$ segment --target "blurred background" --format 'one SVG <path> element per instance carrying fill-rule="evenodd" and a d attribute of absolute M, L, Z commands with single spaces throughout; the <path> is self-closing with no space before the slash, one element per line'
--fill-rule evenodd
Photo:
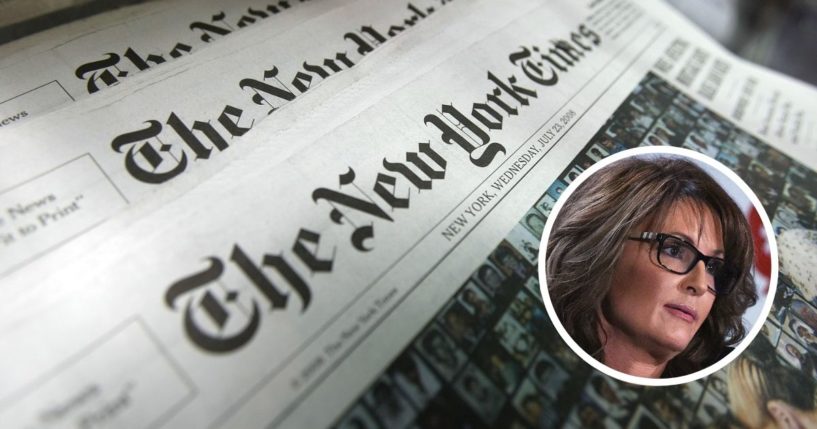
<path fill-rule="evenodd" d="M 667 0 L 671 4 L 727 48 L 742 57 L 817 86 L 817 0 Z"/>
<path fill-rule="evenodd" d="M 817 4 L 817 0 L 666 0 L 729 49 L 742 57 L 812 84 L 817 85 Z M 133 3 L 140 3 L 145 0 L 0 0 L 0 45 L 48 28 Z"/>

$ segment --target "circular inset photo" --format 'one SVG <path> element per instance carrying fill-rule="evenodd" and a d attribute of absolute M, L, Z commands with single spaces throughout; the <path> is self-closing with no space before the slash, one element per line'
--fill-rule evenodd
<path fill-rule="evenodd" d="M 714 373 L 739 355 L 759 332 L 771 308 L 777 281 L 777 251 L 771 223 L 756 195 L 736 174 L 710 157 L 689 150 L 671 147 L 647 147 L 623 151 L 600 161 L 576 178 L 557 200 L 544 228 L 539 258 L 539 274 L 542 297 L 554 326 L 573 351 L 596 369 L 619 380 L 643 385 L 658 386 L 682 384 Z"/>

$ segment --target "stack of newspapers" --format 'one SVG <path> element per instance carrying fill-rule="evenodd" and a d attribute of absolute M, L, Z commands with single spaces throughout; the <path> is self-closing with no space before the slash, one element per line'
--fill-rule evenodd
<path fill-rule="evenodd" d="M 627 0 L 174 0 L 143 3 L 77 21 L 0 46 L 0 426 L 10 428 L 190 427 L 405 428 L 436 427 L 724 427 L 748 425 L 747 410 L 778 417 L 777 404 L 813 413 L 817 371 L 817 209 L 817 89 L 733 56 L 664 3 Z M 538 257 L 544 225 L 562 189 L 591 165 L 627 148 L 667 144 L 694 150 L 727 165 L 755 191 L 779 240 L 780 271 L 757 305 L 763 329 L 742 352 L 764 367 L 800 375 L 781 395 L 746 406 L 754 390 L 752 377 L 728 364 L 705 376 L 665 386 L 633 385 L 599 371 L 579 357 L 556 331 L 541 296 Z M 784 395 L 803 399 L 792 406 Z"/>

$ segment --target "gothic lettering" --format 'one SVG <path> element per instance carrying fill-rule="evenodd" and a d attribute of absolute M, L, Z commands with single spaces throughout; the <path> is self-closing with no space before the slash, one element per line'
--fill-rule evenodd
<path fill-rule="evenodd" d="M 111 144 L 113 150 L 120 153 L 127 148 L 127 152 L 125 156 L 125 167 L 129 174 L 138 180 L 150 184 L 160 184 L 175 177 L 185 170 L 187 163 L 187 156 L 182 150 L 178 156 L 171 153 L 172 146 L 161 142 L 158 137 L 162 130 L 162 125 L 156 120 L 147 121 L 148 126 L 143 129 L 123 134 L 114 138 Z"/>
<path fill-rule="evenodd" d="M 263 79 L 274 79 L 280 87 L 274 86 L 265 82 L 247 78 L 240 81 L 239 86 L 243 89 L 251 88 L 254 93 L 252 100 L 255 104 L 262 105 L 266 105 L 270 107 L 268 114 L 272 113 L 282 105 L 272 103 L 277 100 L 266 97 L 261 94 L 265 94 L 287 102 L 295 99 L 295 95 L 284 86 L 282 82 L 277 78 L 278 72 L 277 66 L 265 71 L 263 75 Z"/>
<path fill-rule="evenodd" d="M 108 53 L 105 59 L 84 64 L 78 67 L 75 73 L 77 78 L 87 81 L 86 86 L 88 93 L 91 94 L 98 92 L 100 88 L 97 84 L 100 81 L 107 86 L 112 86 L 119 82 L 118 78 L 122 78 L 128 75 L 127 71 L 120 70 L 117 66 L 120 58 L 117 54 L 112 53 Z"/>

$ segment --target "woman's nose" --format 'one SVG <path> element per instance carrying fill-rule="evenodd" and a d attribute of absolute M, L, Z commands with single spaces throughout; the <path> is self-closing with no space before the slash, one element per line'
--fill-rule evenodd
<path fill-rule="evenodd" d="M 713 280 L 711 276 L 709 276 L 706 270 L 706 265 L 704 261 L 699 260 L 690 272 L 686 274 L 683 285 L 688 293 L 695 295 L 701 295 L 705 293 L 709 290 L 714 290 L 714 284 L 710 284 Z"/>

